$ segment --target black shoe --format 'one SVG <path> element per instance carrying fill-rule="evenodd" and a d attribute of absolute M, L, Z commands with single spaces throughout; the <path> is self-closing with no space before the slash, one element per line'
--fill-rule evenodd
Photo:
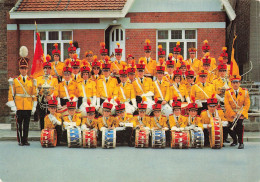
<path fill-rule="evenodd" d="M 235 142 L 231 143 L 230 147 L 231 146 L 236 146 L 237 144 L 238 143 Z"/>
<path fill-rule="evenodd" d="M 223 147 L 225 147 L 224 143 L 222 146 Z"/>
<path fill-rule="evenodd" d="M 30 146 L 30 143 L 26 142 L 24 143 L 23 144 L 23 145 Z"/>
<path fill-rule="evenodd" d="M 230 143 L 230 141 L 228 140 L 224 140 L 224 143 Z"/>
<path fill-rule="evenodd" d="M 19 146 L 24 146 L 24 144 L 22 143 L 18 143 Z"/>
<path fill-rule="evenodd" d="M 238 149 L 244 149 L 244 144 L 239 144 Z"/>

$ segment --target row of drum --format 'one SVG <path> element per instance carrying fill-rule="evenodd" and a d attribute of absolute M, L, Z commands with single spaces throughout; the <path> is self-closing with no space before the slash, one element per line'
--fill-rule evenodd
<path fill-rule="evenodd" d="M 178 149 L 187 148 L 204 148 L 204 134 L 202 130 L 195 131 L 193 130 L 183 130 L 181 131 L 171 131 L 171 137 L 170 144 L 171 148 L 180 148 Z M 97 134 L 96 130 L 86 130 L 82 131 L 77 127 L 71 127 L 67 129 L 67 139 L 68 147 L 76 147 L 93 148 L 97 148 Z M 151 131 L 143 129 L 135 129 L 135 148 L 149 148 L 149 137 L 150 139 L 152 148 L 166 148 L 166 139 L 165 130 L 151 130 Z M 52 147 L 56 146 L 57 142 L 57 134 L 55 129 L 43 129 L 41 133 L 41 143 L 42 147 Z M 102 139 L 101 144 L 102 148 L 116 148 L 116 129 L 105 129 L 102 133 Z M 221 148 L 223 144 L 223 138 L 222 129 L 218 130 L 212 128 L 209 136 L 211 148 Z"/>

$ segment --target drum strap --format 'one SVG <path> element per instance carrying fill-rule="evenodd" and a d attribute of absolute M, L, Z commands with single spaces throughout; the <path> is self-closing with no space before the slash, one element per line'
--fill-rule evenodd
<path fill-rule="evenodd" d="M 82 82 L 82 86 L 84 98 L 86 98 L 86 94 L 84 82 L 83 84 Z"/>
<path fill-rule="evenodd" d="M 173 85 L 172 85 L 177 92 L 179 96 L 180 97 L 182 102 L 184 102 L 184 99 L 179 90 L 175 85 L 174 83 Z"/>
<path fill-rule="evenodd" d="M 203 89 L 196 84 L 195 84 L 204 94 L 208 99 L 209 97 Z"/>
<path fill-rule="evenodd" d="M 139 83 L 140 78 L 139 77 L 136 81 L 137 84 L 139 88 L 143 93 L 144 95 L 144 92 L 140 84 Z"/>
<path fill-rule="evenodd" d="M 155 84 L 159 93 L 162 100 L 164 100 L 164 98 L 160 88 L 158 84 L 158 81 L 155 81 Z"/>
<path fill-rule="evenodd" d="M 103 120 L 103 124 L 106 126 L 104 127 L 108 127 L 107 122 L 106 122 L 104 117 L 102 118 Z"/>
<path fill-rule="evenodd" d="M 177 127 L 180 127 L 179 123 L 175 115 L 174 116 L 174 117 L 176 124 Z"/>
<path fill-rule="evenodd" d="M 66 95 L 67 99 L 71 99 L 70 98 L 66 84 L 64 84 L 64 88 Z"/>
<path fill-rule="evenodd" d="M 103 84 L 106 97 L 108 98 L 108 94 L 106 84 L 103 78 Z"/>
<path fill-rule="evenodd" d="M 120 85 L 120 89 L 124 100 L 126 100 L 126 97 L 123 89 Z"/>
<path fill-rule="evenodd" d="M 53 67 L 56 75 L 58 78 L 59 75 L 56 68 L 55 64 L 54 62 Z"/>
<path fill-rule="evenodd" d="M 157 125 L 157 127 L 161 129 L 163 127 L 157 122 L 157 118 L 155 117 L 154 117 L 156 125 Z"/>

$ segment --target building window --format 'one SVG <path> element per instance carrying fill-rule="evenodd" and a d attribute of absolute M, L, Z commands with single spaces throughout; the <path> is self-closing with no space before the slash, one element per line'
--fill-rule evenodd
<path fill-rule="evenodd" d="M 197 31 L 195 30 L 158 30 L 157 33 L 157 46 L 161 44 L 163 48 L 166 52 L 166 57 L 170 54 L 168 53 L 173 53 L 173 49 L 176 45 L 177 42 L 180 41 L 180 46 L 182 50 L 181 53 L 181 54 L 185 60 L 189 58 L 189 54 L 188 49 L 192 47 L 197 48 Z M 157 61 L 158 59 L 158 53 L 157 55 Z M 158 52 L 158 48 L 157 51 Z"/>
<path fill-rule="evenodd" d="M 68 52 L 69 42 L 73 40 L 73 32 L 71 31 L 40 31 L 40 37 L 45 57 L 47 54 L 52 55 L 52 50 L 56 47 L 52 46 L 56 43 L 58 44 L 58 47 L 61 52 L 60 62 L 61 60 L 62 62 L 68 58 L 69 57 Z M 36 31 L 35 34 L 35 42 L 34 47 L 35 47 L 37 39 L 36 36 Z"/>

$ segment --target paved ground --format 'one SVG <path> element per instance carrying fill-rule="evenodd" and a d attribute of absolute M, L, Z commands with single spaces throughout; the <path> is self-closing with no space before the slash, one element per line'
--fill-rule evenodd
<path fill-rule="evenodd" d="M 65 182 L 90 181 L 108 181 L 131 182 L 140 181 L 145 182 L 158 181 L 162 182 L 167 181 L 196 182 L 213 181 L 234 182 L 260 182 L 260 143 L 256 142 L 247 142 L 243 151 L 236 148 L 226 147 L 220 150 L 214 150 L 209 148 L 199 149 L 177 150 L 168 148 L 164 149 L 140 149 L 125 147 L 119 147 L 115 149 L 91 149 L 59 147 L 53 148 L 42 148 L 39 142 L 32 142 L 30 147 L 23 146 L 23 147 L 18 146 L 16 142 L 12 141 L 0 141 L 0 178 L 4 182 L 42 182 L 53 181 L 57 182 L 61 181 Z"/>

